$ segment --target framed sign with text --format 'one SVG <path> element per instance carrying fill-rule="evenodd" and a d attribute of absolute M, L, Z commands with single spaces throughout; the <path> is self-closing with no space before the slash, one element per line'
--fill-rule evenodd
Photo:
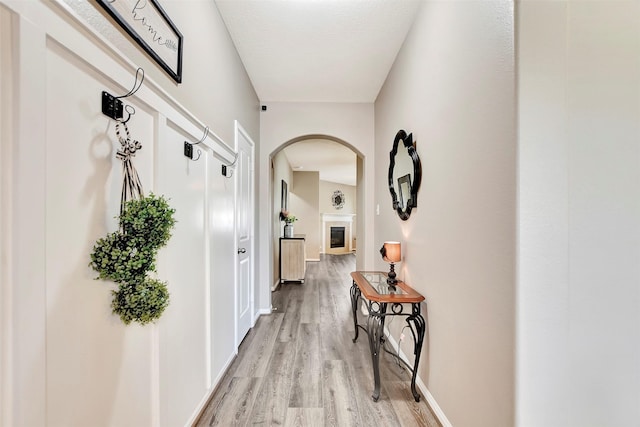
<path fill-rule="evenodd" d="M 156 0 L 96 0 L 106 11 L 174 80 L 179 84 L 182 80 L 182 60 L 183 38 L 181 34 Z"/>

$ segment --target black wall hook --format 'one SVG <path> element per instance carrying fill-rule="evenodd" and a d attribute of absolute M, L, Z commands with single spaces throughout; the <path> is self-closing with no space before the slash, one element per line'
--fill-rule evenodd
<path fill-rule="evenodd" d="M 126 120 L 118 119 L 116 120 L 122 123 L 126 123 L 130 120 L 131 116 L 135 114 L 136 113 L 135 109 L 132 105 L 126 104 L 128 105 L 125 105 L 124 109 L 128 114 L 128 116 Z"/>
<path fill-rule="evenodd" d="M 117 97 L 116 98 L 116 99 L 129 97 L 136 93 L 140 88 L 141 87 L 144 80 L 145 75 L 144 70 L 140 66 L 136 71 L 134 84 L 132 88 L 127 94 Z M 140 82 L 138 84 L 138 74 L 141 74 Z"/>
<path fill-rule="evenodd" d="M 102 113 L 115 120 L 121 120 L 123 117 L 123 104 L 120 99 L 134 95 L 140 88 L 144 80 L 144 69 L 140 67 L 136 70 L 134 85 L 127 94 L 116 97 L 105 91 L 102 92 Z M 131 115 L 135 114 L 135 109 L 131 106 L 132 112 L 128 110 L 129 115 L 126 121 L 130 119 Z M 139 75 L 140 73 L 140 80 L 138 83 Z"/>
<path fill-rule="evenodd" d="M 198 156 L 194 159 L 193 157 L 194 153 L 193 146 L 197 145 L 205 141 L 209 133 L 209 128 L 207 125 L 204 130 L 204 134 L 202 138 L 198 141 L 193 143 L 190 143 L 186 141 L 184 143 L 184 155 L 190 159 L 196 161 L 201 157 L 202 151 L 199 149 L 197 149 Z"/>
<path fill-rule="evenodd" d="M 204 134 L 202 138 L 198 141 L 194 143 L 192 143 L 192 145 L 196 145 L 202 143 L 207 137 L 209 133 L 209 126 L 206 126 L 204 130 Z"/>

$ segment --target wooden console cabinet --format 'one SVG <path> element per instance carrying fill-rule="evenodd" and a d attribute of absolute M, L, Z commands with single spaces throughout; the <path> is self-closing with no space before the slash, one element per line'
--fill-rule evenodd
<path fill-rule="evenodd" d="M 280 283 L 288 281 L 297 281 L 304 283 L 306 268 L 305 235 L 294 235 L 294 238 L 280 238 Z"/>

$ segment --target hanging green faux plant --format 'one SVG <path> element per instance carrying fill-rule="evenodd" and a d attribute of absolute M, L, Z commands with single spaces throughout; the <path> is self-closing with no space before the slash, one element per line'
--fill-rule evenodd
<path fill-rule="evenodd" d="M 98 279 L 111 280 L 117 283 L 129 283 L 143 279 L 146 275 L 148 271 L 155 271 L 154 258 L 155 254 L 151 251 L 145 251 L 137 246 L 137 239 L 133 238 L 117 230 L 98 240 L 94 246 L 91 256 L 91 267 L 99 274 Z"/>
<path fill-rule="evenodd" d="M 145 278 L 143 281 L 130 283 L 121 284 L 118 290 L 113 292 L 114 297 L 111 306 L 114 313 L 119 315 L 122 321 L 126 324 L 135 321 L 144 324 L 157 320 L 169 303 L 169 294 L 166 284 L 156 279 Z"/>
<path fill-rule="evenodd" d="M 155 270 L 155 260 L 158 250 L 166 245 L 171 235 L 171 231 L 175 224 L 174 216 L 175 212 L 164 198 L 150 194 L 149 196 L 126 201 L 119 217 L 119 230 L 99 239 L 93 247 L 90 266 L 98 273 L 98 279 L 111 280 L 119 284 L 118 290 L 113 292 L 112 310 L 126 325 L 133 321 L 145 324 L 157 320 L 169 303 L 169 294 L 166 283 L 147 277 L 148 273 Z"/>
<path fill-rule="evenodd" d="M 124 234 L 136 240 L 139 246 L 153 250 L 162 247 L 166 245 L 171 236 L 171 230 L 175 224 L 173 216 L 175 210 L 171 208 L 166 200 L 162 197 L 155 197 L 152 193 L 150 196 L 135 200 L 128 201 L 125 205 L 124 212 L 120 215 L 119 222 L 121 228 Z"/>

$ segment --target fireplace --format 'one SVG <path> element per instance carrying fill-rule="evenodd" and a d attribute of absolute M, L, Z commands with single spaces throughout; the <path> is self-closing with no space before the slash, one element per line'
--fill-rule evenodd
<path fill-rule="evenodd" d="M 345 245 L 345 227 L 333 227 L 333 225 L 330 229 L 330 248 L 343 248 Z"/>
<path fill-rule="evenodd" d="M 333 213 L 322 213 L 322 240 L 321 253 L 330 254 L 344 254 L 351 253 L 355 248 L 354 242 L 355 238 L 354 231 L 355 214 Z"/>

